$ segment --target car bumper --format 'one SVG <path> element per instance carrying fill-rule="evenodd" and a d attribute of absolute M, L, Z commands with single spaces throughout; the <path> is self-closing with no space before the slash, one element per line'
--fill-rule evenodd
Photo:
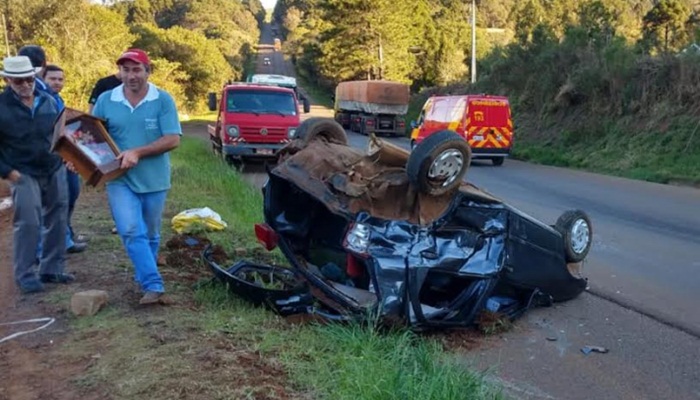
<path fill-rule="evenodd" d="M 483 158 L 500 157 L 508 157 L 511 152 L 511 148 L 476 148 L 472 147 L 471 150 L 473 159 Z"/>
<path fill-rule="evenodd" d="M 286 145 L 281 143 L 277 143 L 275 144 L 248 144 L 226 145 L 223 146 L 223 154 L 236 157 L 275 157 L 280 149 L 281 149 Z"/>

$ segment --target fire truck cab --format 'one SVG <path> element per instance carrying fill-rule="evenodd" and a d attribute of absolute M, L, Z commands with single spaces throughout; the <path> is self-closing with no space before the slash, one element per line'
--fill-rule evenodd
<path fill-rule="evenodd" d="M 513 127 L 510 104 L 506 96 L 481 95 L 470 95 L 432 96 L 424 104 L 417 121 L 412 121 L 411 148 L 428 136 L 442 130 L 450 130 L 454 131 L 464 138 L 469 144 L 472 152 L 472 159 L 490 159 L 494 165 L 498 166 L 502 165 L 506 157 L 510 156 L 513 140 Z"/>

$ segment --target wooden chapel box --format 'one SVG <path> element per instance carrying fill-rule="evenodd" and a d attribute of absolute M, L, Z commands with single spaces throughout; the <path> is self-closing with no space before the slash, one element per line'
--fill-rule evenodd
<path fill-rule="evenodd" d="M 103 184 L 124 174 L 126 170 L 120 168 L 121 161 L 117 159 L 120 151 L 109 134 L 104 124 L 104 120 L 74 109 L 64 108 L 59 115 L 54 126 L 54 130 L 52 146 L 52 151 L 60 155 L 63 160 L 73 164 L 78 174 L 84 179 L 86 184 L 95 187 Z"/>

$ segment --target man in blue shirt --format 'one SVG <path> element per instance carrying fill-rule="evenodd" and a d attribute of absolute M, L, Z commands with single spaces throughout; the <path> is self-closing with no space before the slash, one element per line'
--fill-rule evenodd
<path fill-rule="evenodd" d="M 100 95 L 93 110 L 93 115 L 106 120 L 107 129 L 120 151 L 121 168 L 128 170 L 124 175 L 106 184 L 108 199 L 117 230 L 135 269 L 135 279 L 140 284 L 144 294 L 140 301 L 141 305 L 159 303 L 165 287 L 157 266 L 157 258 L 160 241 L 160 229 L 167 193 L 171 186 L 171 177 L 169 152 L 179 146 L 182 133 L 177 110 L 171 95 L 148 82 L 151 67 L 148 55 L 141 49 L 129 49 L 117 59 L 123 84 Z"/>
<path fill-rule="evenodd" d="M 53 135 L 53 125 L 58 115 L 57 104 L 53 98 L 35 87 L 35 77 L 39 69 L 34 67 L 27 56 L 6 57 L 1 74 L 9 85 L 0 95 L 0 178 L 8 180 L 12 187 L 14 209 L 13 230 L 14 234 L 13 245 L 14 279 L 23 293 L 43 291 L 43 283 L 70 283 L 75 279 L 72 275 L 64 273 L 65 261 L 65 241 L 67 225 L 67 198 L 66 169 L 60 157 L 50 151 Z M 39 260 L 35 252 L 41 239 L 43 251 Z M 34 269 L 38 260 L 39 265 L 39 276 Z M 44 235 L 40 234 L 43 226 Z"/>

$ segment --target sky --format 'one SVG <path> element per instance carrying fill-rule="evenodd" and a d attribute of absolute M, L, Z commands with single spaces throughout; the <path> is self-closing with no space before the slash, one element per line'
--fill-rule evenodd
<path fill-rule="evenodd" d="M 270 9 L 274 8 L 275 5 L 277 0 L 261 0 L 261 2 L 264 8 L 266 9 Z"/>

